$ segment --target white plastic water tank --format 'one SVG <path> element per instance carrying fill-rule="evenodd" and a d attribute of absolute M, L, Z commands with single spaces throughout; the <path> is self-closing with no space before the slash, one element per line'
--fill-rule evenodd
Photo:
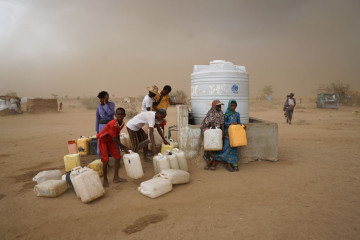
<path fill-rule="evenodd" d="M 238 66 L 230 62 L 223 60 L 215 60 L 210 62 L 210 65 L 194 65 L 194 69 L 191 75 L 191 112 L 194 118 L 194 124 L 199 126 L 211 107 L 212 100 L 218 99 L 225 105 L 221 107 L 225 114 L 229 100 L 234 98 L 237 102 L 237 106 L 236 111 L 240 113 L 240 118 L 242 123 L 249 123 L 249 76 L 244 66 Z"/>

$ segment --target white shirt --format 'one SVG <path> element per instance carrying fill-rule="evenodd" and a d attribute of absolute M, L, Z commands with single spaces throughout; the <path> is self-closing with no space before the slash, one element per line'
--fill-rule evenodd
<path fill-rule="evenodd" d="M 147 95 L 146 95 L 143 100 L 142 105 L 142 112 L 146 112 L 148 107 L 149 109 L 150 107 L 150 111 L 152 108 L 152 104 L 153 106 L 154 99 L 150 97 Z"/>
<path fill-rule="evenodd" d="M 288 99 L 288 103 L 290 106 L 294 106 L 295 104 L 294 99 L 290 98 Z"/>
<path fill-rule="evenodd" d="M 155 124 L 155 112 L 153 111 L 145 111 L 147 112 L 142 112 L 137 115 L 127 122 L 126 126 L 130 129 L 134 131 L 138 131 L 139 130 L 145 125 L 150 125 L 148 126 L 154 128 Z"/>

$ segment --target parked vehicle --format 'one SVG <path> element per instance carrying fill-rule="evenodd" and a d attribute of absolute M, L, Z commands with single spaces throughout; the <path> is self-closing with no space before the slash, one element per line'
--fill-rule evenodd
<path fill-rule="evenodd" d="M 318 95 L 317 93 L 317 98 L 316 105 L 317 103 L 317 108 L 327 108 L 338 109 L 339 105 L 339 94 L 337 93 L 319 93 Z"/>

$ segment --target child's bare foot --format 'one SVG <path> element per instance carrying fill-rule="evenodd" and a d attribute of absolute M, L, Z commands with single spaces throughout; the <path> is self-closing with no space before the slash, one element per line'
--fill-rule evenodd
<path fill-rule="evenodd" d="M 107 179 L 104 179 L 103 182 L 103 187 L 109 187 L 109 184 Z"/>
<path fill-rule="evenodd" d="M 127 182 L 127 179 L 122 179 L 124 178 L 116 177 L 118 178 L 114 178 L 113 181 L 115 183 L 123 182 Z"/>

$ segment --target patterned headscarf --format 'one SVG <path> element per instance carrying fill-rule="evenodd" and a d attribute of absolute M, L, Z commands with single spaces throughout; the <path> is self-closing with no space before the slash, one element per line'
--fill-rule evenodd
<path fill-rule="evenodd" d="M 216 106 L 212 106 L 210 110 L 208 112 L 202 122 L 201 127 L 203 129 L 207 128 L 211 122 L 214 122 L 215 124 L 215 126 L 221 126 L 221 124 L 224 124 L 224 115 L 222 111 L 218 111 L 216 110 Z M 213 101 L 212 105 L 215 103 Z"/>
<path fill-rule="evenodd" d="M 236 111 L 232 111 L 231 108 L 231 103 L 234 102 L 237 106 L 237 104 L 236 100 L 232 99 L 230 101 L 229 99 L 228 106 L 228 107 L 225 113 L 225 119 L 232 115 L 232 114 L 236 113 Z"/>

